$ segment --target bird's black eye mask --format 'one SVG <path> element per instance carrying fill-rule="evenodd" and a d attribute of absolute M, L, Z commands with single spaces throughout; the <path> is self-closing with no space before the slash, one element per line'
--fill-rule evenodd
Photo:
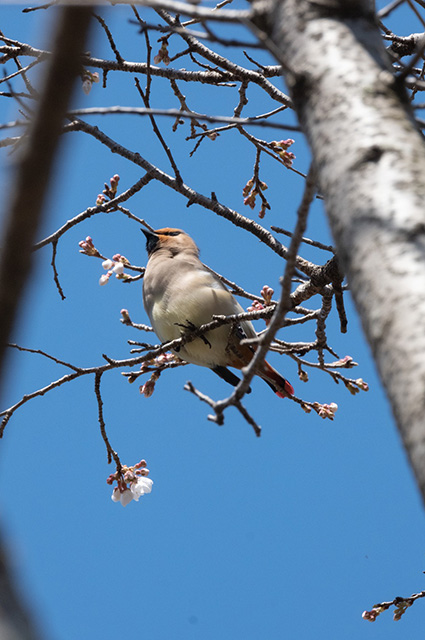
<path fill-rule="evenodd" d="M 162 230 L 161 235 L 168 236 L 177 236 L 181 234 L 181 232 L 179 231 L 163 231 Z"/>
<path fill-rule="evenodd" d="M 146 237 L 146 249 L 149 257 L 158 247 L 159 243 L 159 235 L 156 234 L 144 229 L 141 229 Z M 161 231 L 161 236 L 176 236 L 180 235 L 181 231 Z"/>
<path fill-rule="evenodd" d="M 141 229 L 144 234 L 146 237 L 146 249 L 149 257 L 155 250 L 159 242 L 159 237 L 155 234 L 151 232 L 144 229 Z"/>

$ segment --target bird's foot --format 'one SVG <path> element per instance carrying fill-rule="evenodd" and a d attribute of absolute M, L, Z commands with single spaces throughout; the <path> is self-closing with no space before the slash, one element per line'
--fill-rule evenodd
<path fill-rule="evenodd" d="M 198 329 L 195 324 L 191 322 L 192 321 L 186 319 L 186 324 L 182 323 L 173 323 L 176 325 L 186 330 L 184 331 L 189 333 L 194 331 Z M 204 343 L 206 345 L 210 347 L 208 348 L 212 348 L 211 344 L 205 336 L 201 334 L 199 337 Z"/>

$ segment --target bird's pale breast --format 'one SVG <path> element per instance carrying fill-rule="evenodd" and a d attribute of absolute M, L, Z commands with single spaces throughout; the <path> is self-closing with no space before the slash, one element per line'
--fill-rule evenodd
<path fill-rule="evenodd" d="M 229 315 L 243 312 L 242 308 L 233 296 L 214 275 L 204 268 L 194 268 L 193 264 L 188 269 L 183 268 L 173 271 L 173 260 L 169 260 L 168 272 L 157 273 L 157 283 L 150 282 L 148 270 L 146 273 L 144 289 L 145 303 L 154 329 L 161 341 L 168 341 L 179 337 L 193 326 L 198 327 L 211 321 L 213 315 Z M 225 325 L 217 329 L 206 333 L 203 338 L 197 338 L 181 348 L 178 354 L 182 359 L 195 364 L 212 367 L 218 365 L 227 366 L 229 357 L 226 349 L 232 325 Z M 251 336 L 255 334 L 251 323 L 244 323 L 246 333 Z"/>

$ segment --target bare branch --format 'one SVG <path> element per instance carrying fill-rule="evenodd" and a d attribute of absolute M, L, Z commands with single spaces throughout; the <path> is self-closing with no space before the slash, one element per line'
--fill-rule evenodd
<path fill-rule="evenodd" d="M 224 123 L 232 125 L 254 126 L 299 132 L 300 126 L 282 123 L 278 123 L 267 120 L 268 117 L 282 110 L 281 107 L 269 113 L 246 118 L 230 117 L 216 115 L 202 114 L 188 110 L 184 111 L 176 109 L 167 109 L 145 108 L 114 106 L 109 107 L 96 107 L 76 109 L 69 112 L 69 116 L 113 115 L 120 114 L 144 116 L 161 116 L 170 117 L 178 119 L 182 118 L 195 119 L 213 123 Z M 205 135 L 209 132 L 198 134 L 199 135 Z"/>
<path fill-rule="evenodd" d="M 265 229 L 256 222 L 219 203 L 215 198 L 209 198 L 194 190 L 184 183 L 179 185 L 177 180 L 153 165 L 138 153 L 130 151 L 96 128 L 83 121 L 79 120 L 73 123 L 74 129 L 85 132 L 94 137 L 116 153 L 129 160 L 146 170 L 151 177 L 163 183 L 187 198 L 189 206 L 196 203 L 227 219 L 237 226 L 249 231 L 282 257 L 286 259 L 288 250 Z M 296 267 L 308 275 L 316 275 L 318 268 L 310 262 L 298 256 L 296 260 Z M 325 278 L 325 272 L 321 275 Z M 98 212 L 93 210 L 92 214 Z M 322 283 L 326 284 L 330 281 Z"/>
<path fill-rule="evenodd" d="M 52 234 L 34 245 L 33 249 L 37 250 L 51 243 L 57 242 L 61 236 L 65 234 L 68 230 L 85 220 L 98 213 L 105 213 L 109 211 L 113 211 L 119 203 L 124 202 L 141 189 L 153 179 L 153 176 L 148 172 L 130 188 L 115 198 L 101 205 L 97 205 L 94 207 L 90 207 L 65 223 L 65 224 Z M 142 223 L 142 221 L 131 214 L 130 216 L 138 222 Z"/>
<path fill-rule="evenodd" d="M 395 621 L 399 620 L 409 607 L 412 606 L 415 601 L 421 598 L 425 597 L 425 590 L 414 594 L 409 597 L 395 597 L 392 601 L 382 602 L 374 605 L 371 611 L 363 611 L 362 617 L 366 620 L 375 621 L 378 615 L 392 606 L 395 607 L 393 618 Z"/>

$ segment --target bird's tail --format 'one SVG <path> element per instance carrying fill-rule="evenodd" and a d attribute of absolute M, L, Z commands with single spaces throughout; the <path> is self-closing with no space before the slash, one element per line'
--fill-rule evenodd
<path fill-rule="evenodd" d="M 294 390 L 291 384 L 276 371 L 268 362 L 264 361 L 264 363 L 261 369 L 258 374 L 272 389 L 278 397 L 284 398 L 294 395 Z"/>

